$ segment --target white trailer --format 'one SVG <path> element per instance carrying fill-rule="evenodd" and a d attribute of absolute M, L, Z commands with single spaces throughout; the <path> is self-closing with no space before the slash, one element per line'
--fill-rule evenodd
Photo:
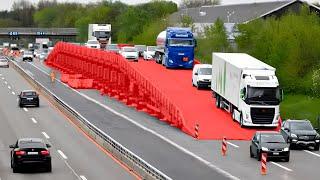
<path fill-rule="evenodd" d="M 238 121 L 241 126 L 256 126 L 277 127 L 280 115 L 279 112 L 279 105 L 282 99 L 282 92 L 279 86 L 278 80 L 275 74 L 276 69 L 270 66 L 247 54 L 239 53 L 213 53 L 212 60 L 212 73 L 211 88 L 216 99 L 216 107 L 224 109 L 231 113 L 233 120 Z"/>
<path fill-rule="evenodd" d="M 100 48 L 105 48 L 107 44 L 111 44 L 111 24 L 89 24 L 88 29 L 88 41 L 92 40 L 96 40 L 99 42 L 100 46 Z"/>

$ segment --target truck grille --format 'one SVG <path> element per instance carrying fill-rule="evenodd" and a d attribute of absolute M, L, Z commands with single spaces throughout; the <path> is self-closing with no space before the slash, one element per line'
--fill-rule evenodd
<path fill-rule="evenodd" d="M 252 123 L 255 124 L 272 124 L 273 118 L 274 120 L 275 113 L 275 109 L 273 108 L 251 108 L 251 113 Z"/>

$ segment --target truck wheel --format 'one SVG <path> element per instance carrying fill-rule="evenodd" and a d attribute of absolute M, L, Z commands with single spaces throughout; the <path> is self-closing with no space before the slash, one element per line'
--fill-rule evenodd
<path fill-rule="evenodd" d="M 216 96 L 216 103 L 215 104 L 217 108 L 220 108 L 220 97 L 217 93 Z"/>
<path fill-rule="evenodd" d="M 314 147 L 314 151 L 319 151 L 319 144 L 316 144 Z"/>
<path fill-rule="evenodd" d="M 254 156 L 252 152 L 252 147 L 250 145 L 250 158 L 253 158 Z"/>

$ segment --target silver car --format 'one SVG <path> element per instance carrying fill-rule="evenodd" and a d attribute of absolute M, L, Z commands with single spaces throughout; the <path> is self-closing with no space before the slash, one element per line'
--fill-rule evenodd
<path fill-rule="evenodd" d="M 5 67 L 9 68 L 9 63 L 8 58 L 7 60 L 4 56 L 0 56 L 0 67 Z"/>

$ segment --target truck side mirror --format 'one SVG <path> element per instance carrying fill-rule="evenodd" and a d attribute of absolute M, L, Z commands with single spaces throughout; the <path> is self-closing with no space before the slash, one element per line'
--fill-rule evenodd
<path fill-rule="evenodd" d="M 9 145 L 9 148 L 15 148 L 15 145 Z"/>
<path fill-rule="evenodd" d="M 198 75 L 198 72 L 197 72 L 193 75 Z"/>

